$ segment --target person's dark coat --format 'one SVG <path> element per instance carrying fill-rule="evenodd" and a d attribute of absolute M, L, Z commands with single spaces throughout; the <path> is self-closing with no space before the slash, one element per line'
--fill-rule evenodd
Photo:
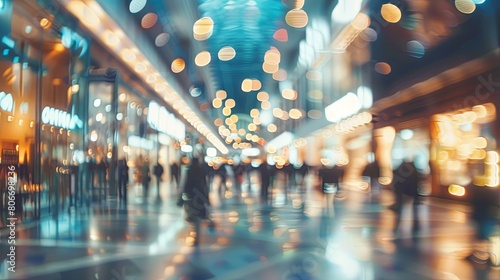
<path fill-rule="evenodd" d="M 208 217 L 207 207 L 209 204 L 205 170 L 201 165 L 198 159 L 194 158 L 187 170 L 186 175 L 186 179 L 183 188 L 182 196 L 184 201 L 184 207 L 188 221 L 194 218 L 207 219 Z"/>
<path fill-rule="evenodd" d="M 400 194 L 404 194 L 415 197 L 419 195 L 419 186 L 421 179 L 421 175 L 415 166 L 413 162 L 403 162 L 393 173 L 393 181 L 394 191 Z"/>

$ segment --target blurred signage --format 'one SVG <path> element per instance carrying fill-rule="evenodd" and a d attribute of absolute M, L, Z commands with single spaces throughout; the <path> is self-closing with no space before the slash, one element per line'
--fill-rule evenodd
<path fill-rule="evenodd" d="M 61 30 L 61 41 L 62 43 L 66 48 L 74 50 L 77 53 L 79 53 L 79 57 L 81 57 L 86 53 L 88 48 L 88 44 L 86 40 L 79 35 L 78 33 L 74 32 L 69 28 L 65 27 L 64 26 Z"/>
<path fill-rule="evenodd" d="M 48 106 L 43 109 L 41 119 L 43 124 L 48 124 L 65 129 L 69 130 L 77 128 L 83 128 L 83 123 L 77 115 L 73 114 L 57 109 Z"/>
<path fill-rule="evenodd" d="M 11 31 L 12 9 L 12 1 L 10 0 L 0 0 L 0 39 L 2 39 L 2 43 L 4 37 L 6 38 L 10 37 Z"/>
<path fill-rule="evenodd" d="M 174 138 L 178 140 L 183 140 L 185 137 L 185 127 L 184 123 L 177 119 L 173 114 L 168 112 L 164 106 L 160 106 L 157 102 L 151 101 L 149 104 L 148 115 L 147 120 L 150 126 L 157 131 L 165 133 Z"/>
<path fill-rule="evenodd" d="M 1 91 L 0 94 L 0 109 L 7 112 L 12 112 L 13 110 L 14 105 L 14 101 L 11 93 L 6 93 L 3 91 Z"/>
<path fill-rule="evenodd" d="M 129 136 L 128 140 L 128 144 L 129 146 L 143 149 L 147 150 L 151 150 L 154 148 L 154 144 L 151 140 L 137 136 Z"/>
<path fill-rule="evenodd" d="M 359 99 L 357 95 L 350 92 L 338 100 L 334 102 L 325 108 L 325 115 L 327 120 L 331 122 L 338 122 L 345 118 L 346 118 L 358 112 L 362 107 Z"/>

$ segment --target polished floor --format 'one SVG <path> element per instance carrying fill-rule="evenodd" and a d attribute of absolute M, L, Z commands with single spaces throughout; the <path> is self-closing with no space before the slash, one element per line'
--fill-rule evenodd
<path fill-rule="evenodd" d="M 285 193 L 283 181 L 276 181 L 271 203 L 266 205 L 259 200 L 258 182 L 244 183 L 241 193 L 227 191 L 222 198 L 217 191 L 217 180 L 211 195 L 212 208 L 211 213 L 217 228 L 211 229 L 203 224 L 199 246 L 193 246 L 194 230 L 184 221 L 182 208 L 175 206 L 176 193 L 166 181 L 161 185 L 159 198 L 153 186 L 148 199 L 143 198 L 140 186 L 130 186 L 128 204 L 112 199 L 60 215 L 57 219 L 45 219 L 35 224 L 28 225 L 17 232 L 16 273 L 8 272 L 5 259 L 0 267 L 0 279 L 35 279 L 39 280 L 84 279 L 124 280 L 129 279 L 298 279 L 448 279 L 452 280 L 487 279 L 500 279 L 500 270 L 466 260 L 472 246 L 474 230 L 470 217 L 470 209 L 467 205 L 428 197 L 418 206 L 420 231 L 411 231 L 413 221 L 410 204 L 404 209 L 399 230 L 394 232 L 395 213 L 386 207 L 394 201 L 390 190 L 377 187 L 368 192 L 357 187 L 344 187 L 342 194 L 330 200 L 311 187 L 314 178 L 308 176 L 303 192 L 293 186 Z M 0 259 L 5 257 L 9 248 L 5 236 L 9 232 L 2 230 L 0 248 Z M 491 250 L 500 254 L 500 233 L 498 225 Z"/>

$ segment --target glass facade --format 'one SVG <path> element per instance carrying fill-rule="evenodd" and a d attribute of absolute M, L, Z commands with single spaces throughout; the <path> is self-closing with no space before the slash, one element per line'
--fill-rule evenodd
<path fill-rule="evenodd" d="M 76 157 L 82 145 L 83 125 L 80 117 L 84 114 L 78 104 L 83 93 L 80 86 L 86 69 L 85 56 L 81 49 L 75 50 L 71 48 L 72 43 L 71 39 L 64 41 L 64 36 L 78 35 L 70 29 L 61 28 L 60 24 L 55 22 L 52 16 L 37 8 L 32 2 L 20 1 L 12 1 L 12 21 L 17 22 L 11 26 L 10 33 L 4 37 L 0 59 L 0 76 L 2 107 L 0 111 L 0 143 L 2 171 L 10 164 L 17 165 L 17 193 L 22 202 L 18 204 L 25 218 L 41 215 L 66 207 L 73 203 L 77 189 L 78 178 Z M 2 202 L 5 202 L 5 189 L 2 189 Z"/>

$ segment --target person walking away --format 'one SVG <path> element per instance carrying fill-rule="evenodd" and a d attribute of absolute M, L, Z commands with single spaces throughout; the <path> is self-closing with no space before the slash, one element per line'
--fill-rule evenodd
<path fill-rule="evenodd" d="M 500 214 L 500 209 L 499 192 L 497 188 L 485 186 L 470 185 L 468 188 L 472 196 L 472 219 L 475 225 L 475 240 L 473 241 L 472 252 L 467 258 L 470 261 L 479 265 L 488 265 L 497 268 L 500 266 L 500 251 L 495 252 L 492 248 L 490 238 L 495 230 L 496 220 L 497 219 L 496 215 Z"/>
<path fill-rule="evenodd" d="M 141 177 L 142 181 L 143 193 L 144 201 L 146 201 L 149 193 L 149 184 L 151 180 L 150 170 L 149 165 L 149 163 L 147 159 L 145 159 L 143 164 L 141 168 Z"/>
<path fill-rule="evenodd" d="M 175 180 L 175 184 L 178 191 L 180 188 L 180 180 L 179 182 L 180 170 L 179 165 L 175 162 L 173 162 L 170 167 L 171 180 L 169 181 L 174 182 Z"/>
<path fill-rule="evenodd" d="M 153 172 L 156 178 L 157 190 L 157 197 L 159 200 L 160 196 L 160 183 L 162 180 L 162 176 L 164 172 L 164 169 L 162 165 L 157 161 L 157 163 L 154 167 L 154 168 Z"/>
<path fill-rule="evenodd" d="M 260 175 L 261 187 L 261 198 L 263 203 L 267 205 L 268 203 L 269 190 L 270 182 L 270 176 L 269 168 L 267 162 L 265 160 L 259 165 L 258 170 Z"/>
<path fill-rule="evenodd" d="M 418 212 L 419 198 L 419 187 L 422 177 L 422 175 L 415 166 L 414 161 L 404 161 L 398 168 L 393 171 L 393 185 L 395 197 L 395 204 L 390 207 L 390 209 L 396 212 L 396 220 L 394 228 L 394 233 L 398 233 L 399 229 L 405 197 L 410 197 L 413 201 L 413 222 L 412 231 L 415 232 L 419 230 Z"/>
<path fill-rule="evenodd" d="M 187 167 L 185 179 L 183 184 L 180 203 L 183 207 L 186 221 L 194 226 L 195 230 L 195 239 L 194 244 L 196 247 L 199 243 L 201 224 L 203 220 L 210 220 L 210 227 L 213 227 L 214 225 L 209 216 L 208 209 L 209 204 L 208 189 L 206 182 L 206 175 L 203 167 L 202 167 L 199 159 L 196 157 L 192 159 L 191 164 Z"/>
<path fill-rule="evenodd" d="M 127 186 L 129 179 L 129 167 L 128 167 L 126 159 L 120 159 L 118 163 L 118 169 L 117 167 L 118 173 L 118 197 L 125 202 L 126 202 L 127 198 Z"/>

